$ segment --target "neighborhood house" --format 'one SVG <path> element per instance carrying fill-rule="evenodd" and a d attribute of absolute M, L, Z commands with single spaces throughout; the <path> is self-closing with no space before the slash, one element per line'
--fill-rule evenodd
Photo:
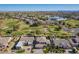
<path fill-rule="evenodd" d="M 47 45 L 45 44 L 50 44 L 50 41 L 45 38 L 47 37 L 36 37 L 36 43 L 35 48 L 41 49 L 45 46 Z"/>
<path fill-rule="evenodd" d="M 5 48 L 8 47 L 9 42 L 12 40 L 12 37 L 1 37 L 0 35 L 0 50 Z"/>
<path fill-rule="evenodd" d="M 56 39 L 54 40 L 53 41 L 55 46 L 61 47 L 64 48 L 70 48 L 71 46 L 68 40 L 64 39 Z"/>
<path fill-rule="evenodd" d="M 34 37 L 31 37 L 23 36 L 19 39 L 21 40 L 16 44 L 16 48 L 22 48 L 24 46 L 32 46 L 33 44 Z"/>

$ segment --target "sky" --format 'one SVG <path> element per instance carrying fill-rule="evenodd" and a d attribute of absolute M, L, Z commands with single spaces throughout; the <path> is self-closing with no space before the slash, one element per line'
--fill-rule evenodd
<path fill-rule="evenodd" d="M 0 11 L 79 11 L 79 4 L 0 4 Z"/>

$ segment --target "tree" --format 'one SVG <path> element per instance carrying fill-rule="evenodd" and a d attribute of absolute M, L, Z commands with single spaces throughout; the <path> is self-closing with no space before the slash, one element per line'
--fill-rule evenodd
<path fill-rule="evenodd" d="M 61 30 L 61 26 L 57 26 L 57 28 L 56 26 L 54 30 L 57 31 Z"/>
<path fill-rule="evenodd" d="M 35 27 L 39 25 L 38 23 L 33 23 L 33 24 L 29 26 L 34 27 Z"/>
<path fill-rule="evenodd" d="M 74 48 L 72 48 L 72 53 L 77 53 L 76 49 Z"/>
<path fill-rule="evenodd" d="M 79 36 L 79 33 L 77 33 L 77 36 Z"/>

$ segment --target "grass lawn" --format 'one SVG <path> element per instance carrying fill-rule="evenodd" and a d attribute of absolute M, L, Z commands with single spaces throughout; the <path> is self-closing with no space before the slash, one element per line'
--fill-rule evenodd
<path fill-rule="evenodd" d="M 62 31 L 61 27 L 59 27 L 59 25 L 54 25 L 52 24 L 52 25 L 39 25 L 39 26 L 30 26 L 29 24 L 27 24 L 21 20 L 18 19 L 4 19 L 4 20 L 0 20 L 1 24 L 0 24 L 0 35 L 12 35 L 12 36 L 18 36 L 18 35 L 32 35 L 32 36 L 51 36 L 51 35 L 56 35 L 56 36 L 68 36 L 72 34 L 68 32 Z M 70 25 L 70 27 L 75 27 L 75 26 L 78 26 L 79 22 L 78 20 L 66 20 L 64 21 L 67 25 L 64 26 L 69 26 Z M 68 25 L 68 24 L 70 24 Z"/>
<path fill-rule="evenodd" d="M 79 28 L 79 20 L 76 20 L 72 19 L 70 20 L 66 20 L 62 21 L 64 22 L 66 27 L 71 28 Z"/>

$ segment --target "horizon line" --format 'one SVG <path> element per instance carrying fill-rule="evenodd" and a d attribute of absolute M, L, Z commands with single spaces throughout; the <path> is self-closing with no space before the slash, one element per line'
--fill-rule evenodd
<path fill-rule="evenodd" d="M 23 10 L 17 11 L 19 10 L 14 11 L 8 10 L 10 11 L 0 11 L 1 12 L 78 12 L 79 10 L 55 10 L 49 11 L 51 10 L 45 11 L 46 10 L 40 11 L 21 11 Z"/>

